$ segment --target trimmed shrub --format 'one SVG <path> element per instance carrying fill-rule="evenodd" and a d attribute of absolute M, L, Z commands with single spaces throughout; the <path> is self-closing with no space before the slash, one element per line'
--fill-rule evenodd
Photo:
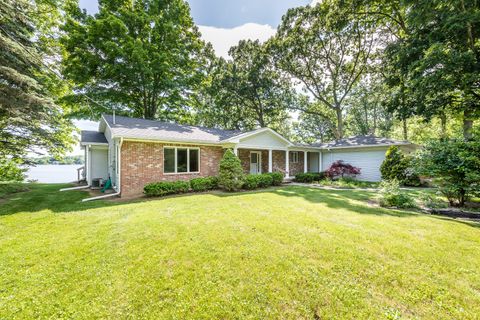
<path fill-rule="evenodd" d="M 218 178 L 214 176 L 209 176 L 211 177 L 203 177 L 195 178 L 190 180 L 190 186 L 192 190 L 198 192 L 216 189 L 218 188 Z"/>
<path fill-rule="evenodd" d="M 331 164 L 331 165 L 325 172 L 327 176 L 331 179 L 338 177 L 344 178 L 345 177 L 354 177 L 360 174 L 361 170 L 360 168 L 355 167 L 350 164 L 346 163 L 342 160 L 338 160 Z"/>
<path fill-rule="evenodd" d="M 388 181 L 382 181 L 380 187 L 381 185 L 380 196 L 380 206 L 385 207 L 410 208 L 416 207 L 414 199 L 409 195 L 401 191 L 399 182 L 395 179 Z"/>
<path fill-rule="evenodd" d="M 298 173 L 295 177 L 294 181 L 296 182 L 305 183 L 311 183 L 315 181 L 320 181 L 325 179 L 326 177 L 325 173 L 323 172 L 319 172 L 317 173 Z"/>
<path fill-rule="evenodd" d="M 248 174 L 247 176 L 246 174 L 244 181 L 243 188 L 249 190 L 253 190 L 257 188 L 258 188 L 259 178 L 258 180 L 258 175 Z"/>
<path fill-rule="evenodd" d="M 227 191 L 234 191 L 240 189 L 243 185 L 245 176 L 242 168 L 240 159 L 229 149 L 227 149 L 220 163 L 219 175 L 218 179 L 218 183 L 221 187 Z"/>
<path fill-rule="evenodd" d="M 258 182 L 258 186 L 259 188 L 263 188 L 267 187 L 272 186 L 273 182 L 273 179 L 271 175 L 267 173 L 265 174 L 263 174 L 257 175 Z"/>
<path fill-rule="evenodd" d="M 160 182 L 150 183 L 144 186 L 144 193 L 148 196 L 163 196 L 171 194 L 175 194 L 188 192 L 190 188 L 189 182 L 185 181 L 175 181 L 171 182 Z"/>
<path fill-rule="evenodd" d="M 277 186 L 281 185 L 283 181 L 284 175 L 280 172 L 271 172 L 273 173 L 268 173 L 272 178 L 272 185 Z"/>

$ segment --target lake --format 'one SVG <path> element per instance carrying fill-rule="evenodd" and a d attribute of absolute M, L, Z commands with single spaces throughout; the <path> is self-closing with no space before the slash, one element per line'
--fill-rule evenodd
<path fill-rule="evenodd" d="M 34 167 L 30 167 L 26 174 L 27 174 L 27 179 L 31 179 L 36 180 L 41 183 L 61 183 L 72 182 L 77 181 L 77 168 L 84 166 L 82 165 L 38 165 Z"/>

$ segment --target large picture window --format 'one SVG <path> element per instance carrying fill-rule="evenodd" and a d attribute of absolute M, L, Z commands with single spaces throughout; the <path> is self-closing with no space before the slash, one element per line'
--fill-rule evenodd
<path fill-rule="evenodd" d="M 164 173 L 192 173 L 199 172 L 199 165 L 200 161 L 199 156 L 200 155 L 199 148 L 173 147 L 164 147 Z"/>

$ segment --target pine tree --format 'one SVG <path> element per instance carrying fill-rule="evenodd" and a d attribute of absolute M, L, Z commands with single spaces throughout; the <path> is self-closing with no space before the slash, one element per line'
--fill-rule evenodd
<path fill-rule="evenodd" d="M 219 185 L 227 191 L 234 191 L 239 189 L 243 186 L 245 176 L 242 168 L 240 159 L 229 149 L 227 149 L 220 163 L 219 178 Z"/>

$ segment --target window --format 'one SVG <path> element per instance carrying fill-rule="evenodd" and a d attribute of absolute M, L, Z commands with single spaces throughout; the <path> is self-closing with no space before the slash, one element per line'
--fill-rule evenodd
<path fill-rule="evenodd" d="M 199 148 L 170 147 L 164 147 L 164 173 L 186 173 L 199 172 L 199 152 L 200 154 Z"/>
<path fill-rule="evenodd" d="M 291 162 L 294 163 L 298 163 L 298 152 L 291 152 Z"/>

